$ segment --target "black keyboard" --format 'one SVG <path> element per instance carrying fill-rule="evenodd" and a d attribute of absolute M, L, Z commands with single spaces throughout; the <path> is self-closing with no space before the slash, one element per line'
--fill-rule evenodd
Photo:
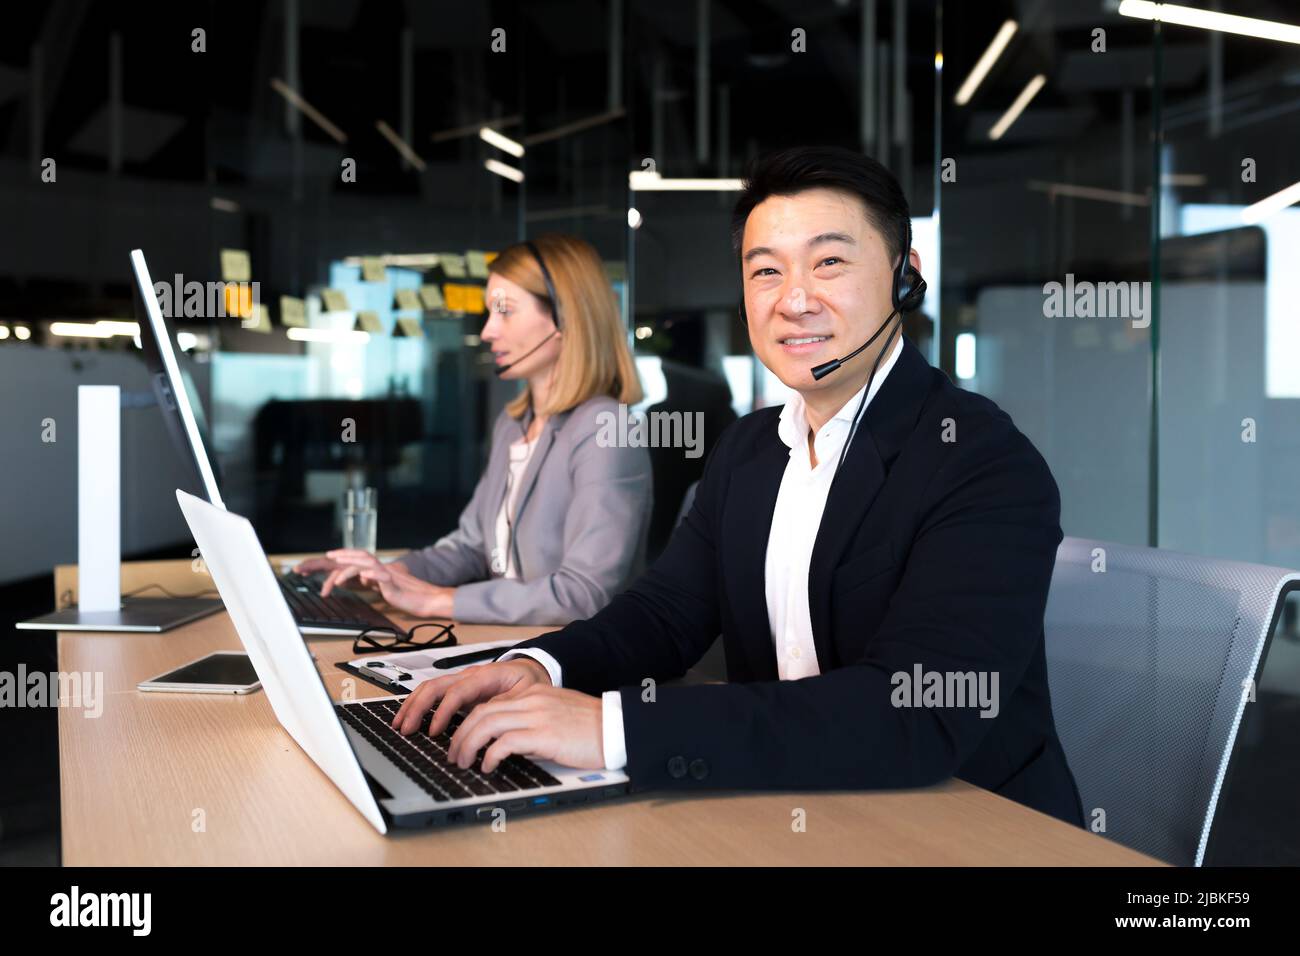
<path fill-rule="evenodd" d="M 290 572 L 278 577 L 281 589 L 299 626 L 335 629 L 342 631 L 360 631 L 370 629 L 384 629 L 391 632 L 403 633 L 396 625 L 359 596 L 343 589 L 335 589 L 328 598 L 321 598 L 320 588 L 323 578 Z"/>
<path fill-rule="evenodd" d="M 471 767 L 463 769 L 447 759 L 447 751 L 453 734 L 463 720 L 459 713 L 453 717 L 448 728 L 436 737 L 430 737 L 427 731 L 434 712 L 427 713 L 419 729 L 408 738 L 390 726 L 403 699 L 385 699 L 335 705 L 340 717 L 385 755 L 400 769 L 437 802 L 509 793 L 557 785 L 561 782 L 532 761 L 518 755 L 506 757 L 491 774 L 482 773 L 482 761 L 486 748 L 481 749 Z"/>

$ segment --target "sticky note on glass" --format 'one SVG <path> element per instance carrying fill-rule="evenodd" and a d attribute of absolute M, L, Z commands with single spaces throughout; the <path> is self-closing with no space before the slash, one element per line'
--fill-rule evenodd
<path fill-rule="evenodd" d="M 383 325 L 376 311 L 365 310 L 357 312 L 355 327 L 358 330 L 367 332 L 373 334 L 381 334 L 384 330 Z"/>
<path fill-rule="evenodd" d="M 443 293 L 445 300 L 447 310 L 455 312 L 460 312 L 465 310 L 465 286 L 457 283 L 445 283 L 443 286 Z"/>
<path fill-rule="evenodd" d="M 305 327 L 307 323 L 305 301 L 299 297 L 281 296 L 279 302 L 282 326 L 291 327 Z"/>
<path fill-rule="evenodd" d="M 438 285 L 434 284 L 427 284 L 421 286 L 419 290 L 419 297 L 424 309 L 429 310 L 439 310 L 445 307 L 443 295 Z"/>
<path fill-rule="evenodd" d="M 465 306 L 464 311 L 475 314 L 481 314 L 485 313 L 485 287 L 476 285 L 465 286 Z"/>
<path fill-rule="evenodd" d="M 246 250 L 232 249 L 220 249 L 222 280 L 226 282 L 245 282 L 251 280 L 251 264 L 249 255 Z"/>
<path fill-rule="evenodd" d="M 269 334 L 272 330 L 269 309 L 263 304 L 257 303 L 252 306 L 251 317 L 241 320 L 241 326 L 251 331 Z"/>
<path fill-rule="evenodd" d="M 485 265 L 489 265 L 499 256 L 499 252 L 493 251 L 491 252 L 484 252 L 484 257 Z"/>
<path fill-rule="evenodd" d="M 488 264 L 487 255 L 484 251 L 476 250 L 468 250 L 466 256 L 466 260 L 469 276 L 476 278 L 486 279 L 488 276 Z"/>
<path fill-rule="evenodd" d="M 421 301 L 420 294 L 414 289 L 405 288 L 396 290 L 395 296 L 396 300 L 397 308 L 403 310 L 417 310 L 421 309 Z"/>
<path fill-rule="evenodd" d="M 321 298 L 326 312 L 349 311 L 349 306 L 346 295 L 342 291 L 337 289 L 328 288 L 321 291 Z"/>
<path fill-rule="evenodd" d="M 226 315 L 237 317 L 243 322 L 253 317 L 254 298 L 252 285 L 248 283 L 242 283 L 228 282 L 223 287 L 224 305 Z"/>
<path fill-rule="evenodd" d="M 448 278 L 464 278 L 466 274 L 466 264 L 464 255 L 450 253 L 439 253 L 439 264 Z"/>
<path fill-rule="evenodd" d="M 381 257 L 363 257 L 361 268 L 363 281 L 372 282 L 383 282 L 387 281 L 386 267 Z"/>
<path fill-rule="evenodd" d="M 407 317 L 399 317 L 396 322 L 393 334 L 396 337 L 423 338 L 423 330 L 418 319 Z"/>

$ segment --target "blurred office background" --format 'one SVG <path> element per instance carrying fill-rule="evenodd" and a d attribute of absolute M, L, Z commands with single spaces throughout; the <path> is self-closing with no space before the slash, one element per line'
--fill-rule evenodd
<path fill-rule="evenodd" d="M 270 552 L 320 550 L 339 543 L 339 499 L 350 484 L 378 487 L 380 548 L 425 544 L 452 527 L 484 460 L 489 423 L 516 387 L 496 381 L 480 345 L 484 256 L 545 230 L 577 233 L 596 245 L 622 303 L 650 408 L 704 412 L 706 449 L 733 417 L 784 400 L 784 388 L 754 361 L 737 309 L 740 284 L 727 233 L 735 182 L 750 157 L 781 146 L 823 142 L 863 150 L 894 168 L 908 193 L 930 297 L 905 330 L 937 367 L 1005 408 L 1046 457 L 1061 489 L 1064 533 L 1277 565 L 1300 566 L 1300 517 L 1292 491 L 1300 466 L 1300 210 L 1255 205 L 1300 181 L 1300 45 L 1146 20 L 1108 0 L 487 0 L 285 0 L 178 5 L 62 0 L 11 9 L 0 42 L 0 378 L 1 583 L 9 653 L 52 669 L 52 640 L 14 637 L 9 622 L 50 609 L 52 565 L 76 562 L 76 385 L 123 386 L 123 558 L 187 556 L 192 546 L 169 489 L 193 483 L 165 435 L 129 325 L 136 318 L 128 251 L 143 248 L 155 280 L 222 281 L 224 251 L 242 252 L 267 312 L 255 324 L 207 315 L 175 319 L 185 364 L 206 413 L 229 507 L 249 515 Z M 0 854 L 51 853 L 52 713 L 8 715 L 7 744 L 24 748 L 0 817 Z M 1048 316 L 1044 286 L 1069 282 L 1151 284 L 1141 316 Z M 652 551 L 662 547 L 684 492 L 704 463 L 674 449 L 656 451 Z M 1195 5 L 1273 21 L 1300 22 L 1287 0 L 1196 0 Z M 347 309 L 326 309 L 325 289 L 344 293 Z M 57 442 L 41 441 L 46 418 L 57 422 Z M 356 421 L 355 442 L 342 438 L 342 419 Z"/>

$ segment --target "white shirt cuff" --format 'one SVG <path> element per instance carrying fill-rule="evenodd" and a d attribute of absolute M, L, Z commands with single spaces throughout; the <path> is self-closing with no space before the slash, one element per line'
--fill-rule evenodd
<path fill-rule="evenodd" d="M 612 771 L 625 769 L 627 762 L 626 747 L 620 691 L 615 690 L 602 693 L 602 732 L 605 769 Z"/>
<path fill-rule="evenodd" d="M 499 662 L 522 656 L 527 656 L 541 663 L 545 668 L 554 687 L 561 687 L 562 670 L 558 661 L 550 654 L 538 648 L 525 648 L 518 650 L 510 650 L 495 659 Z"/>

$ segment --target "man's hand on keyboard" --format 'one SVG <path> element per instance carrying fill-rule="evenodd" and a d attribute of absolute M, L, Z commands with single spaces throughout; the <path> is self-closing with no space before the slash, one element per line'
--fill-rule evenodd
<path fill-rule="evenodd" d="M 482 773 L 492 773 L 503 760 L 513 754 L 552 761 L 580 769 L 603 769 L 605 765 L 603 746 L 603 716 L 601 699 L 570 689 L 539 684 L 501 694 L 475 707 L 452 736 L 448 759 L 464 769 L 471 766 L 482 748 L 486 747 L 482 762 Z"/>
<path fill-rule="evenodd" d="M 467 709 L 498 696 L 516 690 L 520 691 L 539 684 L 550 687 L 550 679 L 544 666 L 530 658 L 518 658 L 507 661 L 478 665 L 453 674 L 424 681 L 404 700 L 391 726 L 408 736 L 417 729 L 430 709 L 438 706 L 429 727 L 429 736 L 437 736 L 446 729 L 453 715 L 463 708 Z"/>
<path fill-rule="evenodd" d="M 506 756 L 517 754 L 553 760 L 571 767 L 598 769 L 604 768 L 602 706 L 601 699 L 571 690 L 552 687 L 545 667 L 532 658 L 524 657 L 467 668 L 459 673 L 424 681 L 404 701 L 391 725 L 407 736 L 419 728 L 426 713 L 437 705 L 427 733 L 432 737 L 441 734 L 457 711 L 472 708 L 453 736 L 448 758 L 465 768 L 472 764 L 479 750 L 487 746 L 482 765 L 483 772 L 491 773 Z"/>

